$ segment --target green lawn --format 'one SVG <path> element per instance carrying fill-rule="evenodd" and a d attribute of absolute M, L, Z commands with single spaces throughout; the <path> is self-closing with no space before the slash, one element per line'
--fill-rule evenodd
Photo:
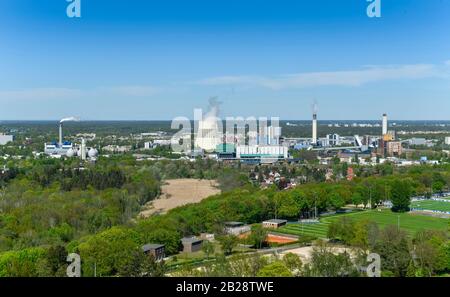
<path fill-rule="evenodd" d="M 304 234 L 321 238 L 326 238 L 327 234 L 328 226 L 331 222 L 338 219 L 343 216 L 349 217 L 355 220 L 369 220 L 378 223 L 381 228 L 390 225 L 397 225 L 400 220 L 400 227 L 412 235 L 419 230 L 430 229 L 447 230 L 449 219 L 444 219 L 420 215 L 405 213 L 400 214 L 394 213 L 387 209 L 380 211 L 376 210 L 356 212 L 347 214 L 335 215 L 327 217 L 321 218 L 319 224 L 306 224 L 294 223 L 290 223 L 283 227 L 277 230 L 277 232 L 289 234 L 300 235 Z"/>
<path fill-rule="evenodd" d="M 418 208 L 428 210 L 432 210 L 449 212 L 450 210 L 450 202 L 439 201 L 429 200 L 425 200 L 423 201 L 416 201 L 411 203 L 411 207 L 416 208 Z"/>

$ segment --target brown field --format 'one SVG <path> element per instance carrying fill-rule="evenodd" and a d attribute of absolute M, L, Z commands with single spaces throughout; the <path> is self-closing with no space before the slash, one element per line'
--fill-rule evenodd
<path fill-rule="evenodd" d="M 141 217 L 148 217 L 154 214 L 161 214 L 165 213 L 169 210 L 180 206 L 192 203 L 197 203 L 206 198 L 220 193 L 220 191 L 217 187 L 217 182 L 213 180 L 182 179 L 175 179 L 173 180 L 167 180 L 162 187 L 162 193 L 159 198 L 146 204 L 140 214 Z"/>
<path fill-rule="evenodd" d="M 269 233 L 267 236 L 266 241 L 269 243 L 276 243 L 280 244 L 291 243 L 298 241 L 298 237 L 297 239 L 292 237 L 285 236 L 272 234 Z"/>

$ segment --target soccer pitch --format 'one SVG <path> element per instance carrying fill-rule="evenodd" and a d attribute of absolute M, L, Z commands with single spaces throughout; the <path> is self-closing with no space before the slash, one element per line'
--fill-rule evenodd
<path fill-rule="evenodd" d="M 426 210 L 434 210 L 439 211 L 450 212 L 450 200 L 449 202 L 430 200 L 423 200 L 421 201 L 416 201 L 411 203 L 411 207 Z"/>
<path fill-rule="evenodd" d="M 289 223 L 284 227 L 277 230 L 277 232 L 296 235 L 307 235 L 322 238 L 327 238 L 328 225 L 332 222 L 344 216 L 351 218 L 356 221 L 363 220 L 374 221 L 382 228 L 387 226 L 400 224 L 400 228 L 406 231 L 410 235 L 414 235 L 417 231 L 424 230 L 447 230 L 449 220 L 440 218 L 404 213 L 395 213 L 388 209 L 384 209 L 380 211 L 374 210 L 357 212 L 326 217 L 320 219 L 320 223 L 314 224 Z"/>

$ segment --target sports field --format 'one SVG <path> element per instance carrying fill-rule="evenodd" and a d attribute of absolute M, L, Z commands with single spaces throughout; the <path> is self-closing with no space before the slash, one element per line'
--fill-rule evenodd
<path fill-rule="evenodd" d="M 347 214 L 335 215 L 323 218 L 320 219 L 320 223 L 316 224 L 311 224 L 289 223 L 284 227 L 277 230 L 277 232 L 298 235 L 308 235 L 326 239 L 328 226 L 331 222 L 340 218 L 346 216 L 355 220 L 367 220 L 376 222 L 382 228 L 383 228 L 389 225 L 396 225 L 400 222 L 400 228 L 403 229 L 411 235 L 420 230 L 428 229 L 447 230 L 449 220 L 440 218 L 404 213 L 401 214 L 395 213 L 388 209 L 384 209 L 380 211 L 376 210 L 356 212 Z"/>
<path fill-rule="evenodd" d="M 411 203 L 411 207 L 413 208 L 417 208 L 427 210 L 434 210 L 439 211 L 450 212 L 450 200 L 449 202 L 430 200 L 424 200 L 422 201 L 416 201 Z"/>

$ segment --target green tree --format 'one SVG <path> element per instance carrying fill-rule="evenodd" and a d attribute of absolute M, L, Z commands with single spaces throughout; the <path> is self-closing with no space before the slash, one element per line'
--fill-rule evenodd
<path fill-rule="evenodd" d="M 291 253 L 288 253 L 283 256 L 282 260 L 285 266 L 295 275 L 300 275 L 300 274 L 302 270 L 302 266 L 303 264 L 299 256 L 295 254 Z"/>
<path fill-rule="evenodd" d="M 221 245 L 222 250 L 225 255 L 229 255 L 232 254 L 234 248 L 237 246 L 238 242 L 238 237 L 234 235 L 226 235 L 222 236 L 218 236 L 218 238 L 217 238 Z"/>
<path fill-rule="evenodd" d="M 289 269 L 281 262 L 280 261 L 276 261 L 263 267 L 258 273 L 257 276 L 262 277 L 289 277 L 293 276 Z"/>
<path fill-rule="evenodd" d="M 411 200 L 411 187 L 408 181 L 402 181 L 398 179 L 396 179 L 392 184 L 391 189 L 391 193 L 392 211 L 397 212 L 404 212 L 409 211 L 409 208 Z"/>
<path fill-rule="evenodd" d="M 267 237 L 267 230 L 264 228 L 259 224 L 252 226 L 252 228 L 251 233 L 249 239 L 252 243 L 255 246 L 259 249 L 261 249 Z"/>
<path fill-rule="evenodd" d="M 83 275 L 88 276 L 94 276 L 94 271 L 97 276 L 112 276 L 117 275 L 121 268 L 134 259 L 136 252 L 141 250 L 141 246 L 139 243 L 139 236 L 135 231 L 128 229 L 116 227 L 112 228 L 91 237 L 85 242 L 81 243 L 78 247 L 83 264 Z"/>
<path fill-rule="evenodd" d="M 305 267 L 304 272 L 304 276 L 315 277 L 336 277 L 359 276 L 359 272 L 355 266 L 352 262 L 349 254 L 345 252 L 337 254 L 333 253 L 332 248 L 328 246 L 324 243 L 319 243 L 313 250 L 310 261 Z"/>
<path fill-rule="evenodd" d="M 408 241 L 407 235 L 404 231 L 397 228 L 397 226 L 391 226 L 388 226 L 381 231 L 379 239 L 375 247 L 374 251 L 380 255 L 382 263 L 382 270 L 390 272 L 394 275 L 399 277 L 406 275 L 408 267 L 412 259 L 409 252 Z"/>
<path fill-rule="evenodd" d="M 206 240 L 204 240 L 202 244 L 202 250 L 207 258 L 211 257 L 209 256 L 213 254 L 214 254 L 215 250 L 215 246 L 210 241 Z"/>
<path fill-rule="evenodd" d="M 445 233 L 436 231 L 419 231 L 415 236 L 413 240 L 414 249 L 412 250 L 415 257 L 415 265 L 420 271 L 421 275 L 432 276 L 437 272 L 444 272 L 447 268 L 447 264 L 449 260 L 445 249 L 446 247 L 447 237 Z"/>

